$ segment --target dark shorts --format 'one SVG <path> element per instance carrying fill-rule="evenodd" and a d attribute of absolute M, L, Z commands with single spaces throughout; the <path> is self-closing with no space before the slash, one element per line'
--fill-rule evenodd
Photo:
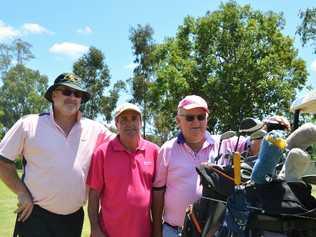
<path fill-rule="evenodd" d="M 50 212 L 44 209 L 37 205 L 34 205 L 33 211 L 28 219 L 24 222 L 16 222 L 15 231 L 14 236 L 25 237 L 80 237 L 82 230 L 84 215 L 83 207 L 74 213 L 67 215 L 61 215 Z"/>

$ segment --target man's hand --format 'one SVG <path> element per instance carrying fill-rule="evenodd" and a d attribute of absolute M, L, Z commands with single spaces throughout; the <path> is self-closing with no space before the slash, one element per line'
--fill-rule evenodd
<path fill-rule="evenodd" d="M 151 208 L 153 221 L 152 230 L 152 237 L 162 237 L 162 217 L 164 206 L 164 198 L 165 190 L 154 190 L 153 193 L 153 197 L 152 206 Z"/>
<path fill-rule="evenodd" d="M 153 231 L 152 236 L 153 237 L 162 237 L 162 232 L 160 231 Z"/>
<path fill-rule="evenodd" d="M 8 162 L 9 159 L 0 155 L 0 178 L 9 188 L 11 190 L 15 193 L 16 193 L 18 200 L 18 205 L 17 203 L 18 208 L 14 212 L 18 214 L 18 221 L 25 221 L 30 215 L 33 209 L 33 199 L 31 194 L 25 185 L 20 179 L 17 173 L 16 168 L 14 162 Z"/>
<path fill-rule="evenodd" d="M 106 237 L 106 234 L 102 232 L 102 231 L 99 224 L 98 216 L 99 208 L 100 192 L 91 188 L 90 188 L 89 192 L 88 207 L 88 214 L 90 223 L 90 227 L 91 231 L 90 237 Z"/>
<path fill-rule="evenodd" d="M 24 222 L 31 214 L 34 206 L 31 195 L 28 193 L 23 192 L 18 194 L 18 205 L 17 203 L 18 208 L 14 212 L 18 214 L 18 221 Z"/>

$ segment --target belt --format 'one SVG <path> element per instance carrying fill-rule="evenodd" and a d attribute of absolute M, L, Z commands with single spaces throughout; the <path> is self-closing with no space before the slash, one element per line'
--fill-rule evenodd
<path fill-rule="evenodd" d="M 178 226 L 175 226 L 170 224 L 166 222 L 164 222 L 164 224 L 178 231 L 182 231 L 182 227 Z"/>

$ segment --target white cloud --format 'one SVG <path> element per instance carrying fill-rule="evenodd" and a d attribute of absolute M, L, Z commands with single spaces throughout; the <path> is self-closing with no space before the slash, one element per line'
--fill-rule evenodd
<path fill-rule="evenodd" d="M 92 33 L 92 29 L 88 26 L 85 26 L 82 30 L 81 28 L 77 30 L 77 33 L 82 34 L 91 34 Z"/>
<path fill-rule="evenodd" d="M 2 21 L 0 19 L 0 41 L 7 40 L 7 39 L 11 39 L 20 35 L 20 32 L 16 30 L 12 27 L 6 24 Z"/>
<path fill-rule="evenodd" d="M 13 27 L 7 24 L 0 20 L 0 41 L 8 40 L 12 40 L 14 38 L 20 37 L 27 34 L 53 34 L 53 32 L 51 32 L 44 27 L 39 24 L 35 23 L 26 23 L 22 25 L 23 26 L 18 29 Z"/>
<path fill-rule="evenodd" d="M 36 23 L 26 23 L 22 25 L 22 30 L 24 33 L 41 34 L 52 34 L 52 32 L 51 32 L 44 27 Z"/>
<path fill-rule="evenodd" d="M 311 70 L 315 72 L 316 72 L 316 59 L 312 61 L 314 62 L 311 63 Z"/>
<path fill-rule="evenodd" d="M 63 55 L 68 56 L 72 58 L 77 58 L 81 56 L 83 54 L 88 51 L 88 47 L 84 45 L 68 42 L 63 42 L 61 43 L 55 43 L 49 50 L 49 52 L 60 55 Z"/>
<path fill-rule="evenodd" d="M 129 63 L 131 64 L 126 65 L 124 68 L 130 70 L 131 71 L 139 64 L 133 63 Z"/>

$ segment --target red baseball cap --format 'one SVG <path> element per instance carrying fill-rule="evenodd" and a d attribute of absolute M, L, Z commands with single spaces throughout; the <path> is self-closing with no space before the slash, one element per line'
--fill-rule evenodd
<path fill-rule="evenodd" d="M 178 105 L 178 109 L 182 108 L 186 110 L 188 110 L 196 108 L 200 108 L 204 109 L 207 113 L 209 112 L 207 103 L 202 97 L 195 95 L 188 95 L 180 101 Z"/>

